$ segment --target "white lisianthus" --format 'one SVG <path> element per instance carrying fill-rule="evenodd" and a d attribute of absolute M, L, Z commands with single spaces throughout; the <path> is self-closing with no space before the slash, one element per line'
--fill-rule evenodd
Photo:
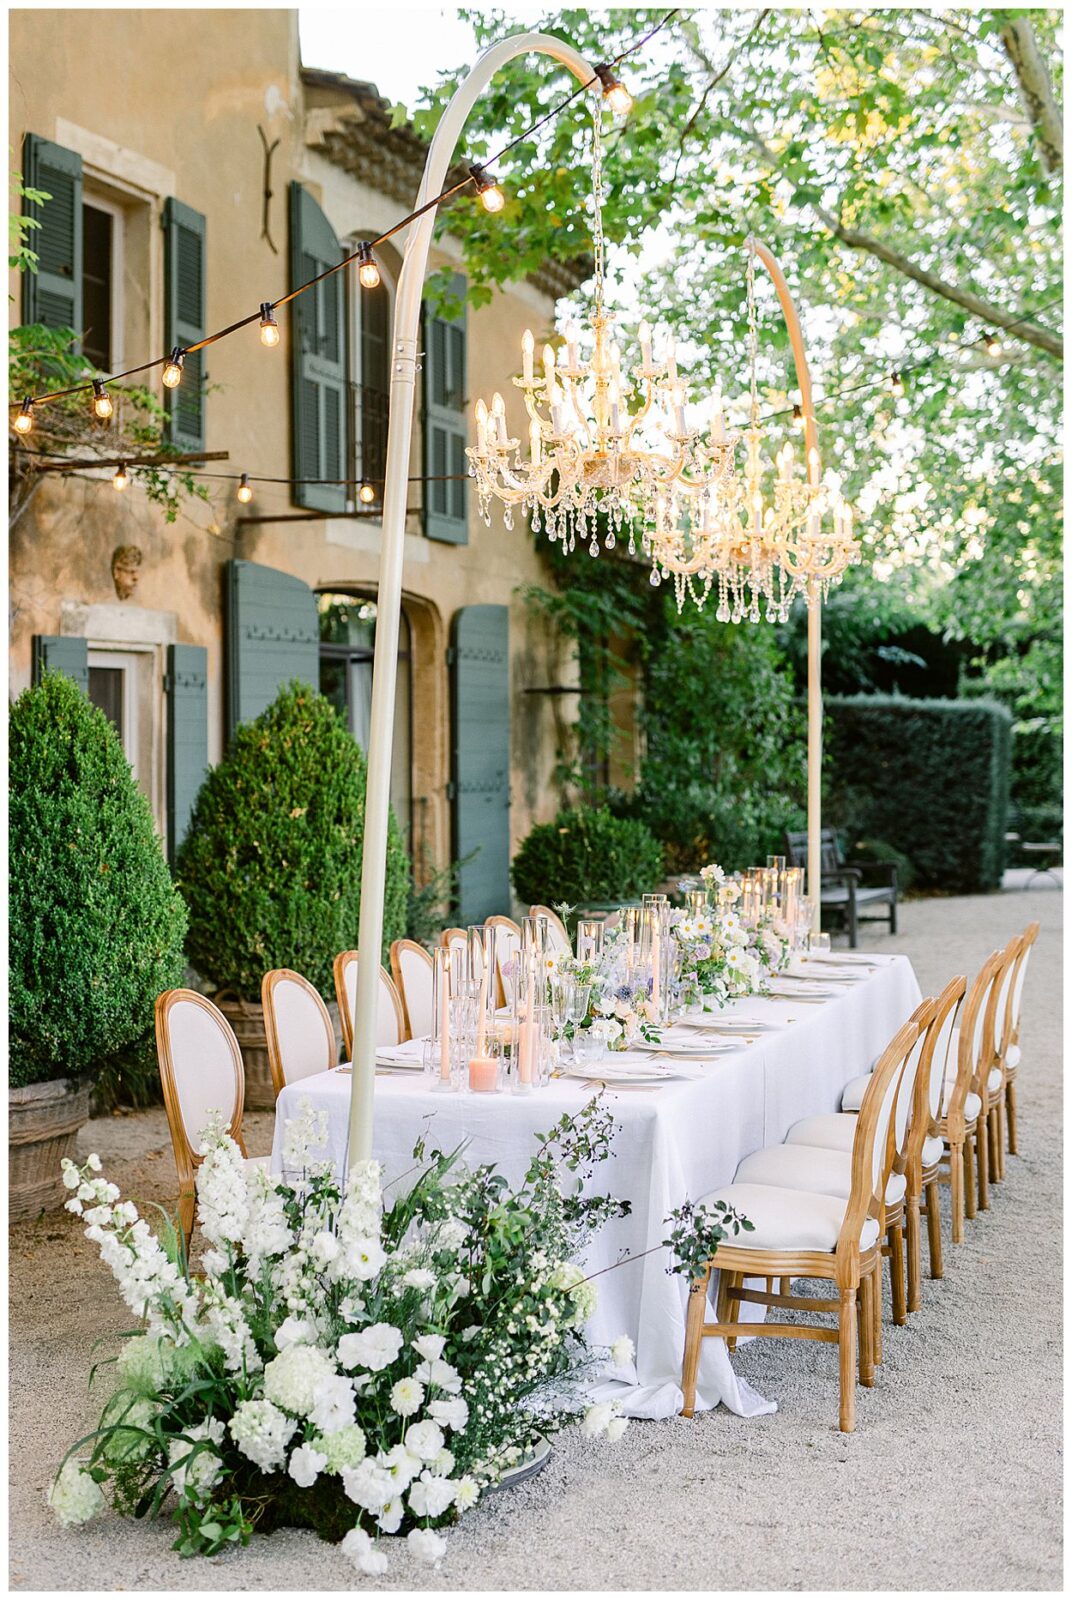
<path fill-rule="evenodd" d="M 61 1164 L 62 1170 L 62 1180 L 64 1187 L 71 1191 L 77 1190 L 81 1181 L 79 1172 L 74 1162 L 68 1158 L 64 1158 Z"/>
<path fill-rule="evenodd" d="M 459 1430 L 465 1429 L 470 1411 L 464 1398 L 457 1397 L 448 1400 L 438 1399 L 431 1402 L 428 1407 L 429 1415 L 444 1427 Z"/>
<path fill-rule="evenodd" d="M 286 1448 L 296 1428 L 296 1423 L 267 1398 L 243 1401 L 237 1406 L 229 1424 L 229 1430 L 238 1449 L 264 1471 L 268 1472 L 281 1467 L 285 1459 Z"/>
<path fill-rule="evenodd" d="M 348 1370 L 360 1365 L 372 1371 L 380 1371 L 390 1365 L 398 1356 L 404 1341 L 402 1333 L 392 1324 L 381 1322 L 369 1326 L 356 1333 L 343 1335 L 338 1342 L 338 1359 Z"/>
<path fill-rule="evenodd" d="M 422 1382 L 430 1386 L 440 1388 L 449 1393 L 457 1393 L 461 1387 L 461 1376 L 452 1365 L 439 1359 L 420 1363 L 415 1374 Z"/>
<path fill-rule="evenodd" d="M 315 1346 L 291 1345 L 266 1364 L 264 1371 L 264 1393 L 266 1398 L 292 1415 L 307 1417 L 312 1413 L 317 1389 L 327 1379 L 335 1375 L 335 1364 L 325 1352 Z M 341 1421 L 353 1421 L 353 1411 Z"/>
<path fill-rule="evenodd" d="M 446 1541 L 433 1530 L 424 1528 L 412 1529 L 407 1536 L 408 1545 L 418 1559 L 430 1565 L 437 1565 L 446 1551 Z"/>
<path fill-rule="evenodd" d="M 101 1510 L 105 1502 L 104 1496 L 98 1484 L 78 1462 L 71 1458 L 64 1465 L 50 1486 L 47 1497 L 48 1503 L 62 1526 L 69 1527 L 87 1522 Z"/>
<path fill-rule="evenodd" d="M 322 1268 L 333 1262 L 340 1253 L 340 1244 L 336 1234 L 326 1229 L 315 1234 L 309 1244 L 309 1254 L 318 1267 Z"/>
<path fill-rule="evenodd" d="M 289 1315 L 276 1331 L 275 1336 L 276 1349 L 280 1353 L 291 1346 L 302 1344 L 308 1345 L 317 1343 L 318 1334 L 316 1327 L 310 1320 Z"/>
<path fill-rule="evenodd" d="M 425 1471 L 417 1481 L 411 1484 L 408 1495 L 410 1509 L 416 1517 L 434 1519 L 443 1515 L 453 1503 L 455 1487 L 447 1478 L 438 1476 Z"/>
<path fill-rule="evenodd" d="M 622 1437 L 628 1426 L 628 1418 L 619 1415 L 612 1418 L 607 1426 L 607 1437 L 610 1442 L 616 1442 Z"/>
<path fill-rule="evenodd" d="M 327 1457 L 308 1443 L 303 1443 L 292 1452 L 288 1465 L 288 1474 L 300 1488 L 311 1488 L 327 1465 Z"/>
<path fill-rule="evenodd" d="M 456 1481 L 455 1488 L 454 1502 L 459 1512 L 464 1512 L 475 1506 L 480 1497 L 480 1489 L 475 1479 L 468 1474 Z"/>
<path fill-rule="evenodd" d="M 335 1433 L 355 1423 L 355 1394 L 352 1381 L 340 1375 L 333 1375 L 323 1379 L 318 1383 L 313 1396 L 313 1403 L 308 1417 L 321 1434 Z"/>
<path fill-rule="evenodd" d="M 330 1266 L 330 1274 L 336 1281 L 351 1280 L 366 1282 L 376 1278 L 386 1264 L 387 1256 L 378 1239 L 370 1235 L 346 1240 Z"/>
<path fill-rule="evenodd" d="M 381 1532 L 391 1535 L 397 1533 L 404 1516 L 404 1507 L 402 1498 L 398 1496 L 386 1505 L 376 1518 L 377 1527 Z"/>
<path fill-rule="evenodd" d="M 377 1457 L 377 1464 L 390 1474 L 392 1481 L 400 1487 L 405 1487 L 422 1472 L 423 1462 L 401 1442 Z"/>
<path fill-rule="evenodd" d="M 395 1498 L 396 1486 L 391 1474 L 367 1457 L 354 1468 L 344 1467 L 341 1472 L 345 1492 L 352 1501 L 377 1515 Z"/>
<path fill-rule="evenodd" d="M 413 1424 L 406 1430 L 404 1440 L 406 1448 L 425 1462 L 433 1461 L 444 1447 L 445 1439 L 442 1431 L 436 1423 L 428 1419 L 419 1423 Z"/>
<path fill-rule="evenodd" d="M 613 1408 L 611 1404 L 603 1402 L 592 1405 L 587 1411 L 581 1424 L 581 1430 L 583 1435 L 590 1438 L 595 1437 L 605 1432 L 613 1416 Z"/>
<path fill-rule="evenodd" d="M 434 1288 L 436 1283 L 435 1273 L 426 1268 L 413 1268 L 406 1272 L 402 1277 L 401 1281 L 403 1285 L 427 1292 Z"/>
<path fill-rule="evenodd" d="M 402 1417 L 414 1415 L 421 1407 L 425 1396 L 423 1385 L 412 1377 L 404 1377 L 395 1383 L 390 1392 L 390 1403 L 393 1410 Z"/>
<path fill-rule="evenodd" d="M 325 1469 L 328 1473 L 337 1474 L 345 1467 L 355 1467 L 365 1458 L 367 1443 L 363 1430 L 355 1424 L 315 1438 L 312 1442 L 316 1449 L 326 1457 Z"/>
<path fill-rule="evenodd" d="M 380 1576 L 388 1570 L 388 1561 L 386 1555 L 379 1551 L 367 1531 L 362 1528 L 357 1527 L 348 1531 L 341 1542 L 341 1550 L 359 1572 L 371 1576 Z"/>
<path fill-rule="evenodd" d="M 610 1358 L 612 1366 L 616 1368 L 626 1368 L 632 1361 L 635 1354 L 635 1349 L 632 1339 L 626 1335 L 621 1335 L 610 1345 Z"/>
<path fill-rule="evenodd" d="M 446 1342 L 445 1337 L 438 1335 L 423 1335 L 412 1341 L 412 1348 L 426 1361 L 431 1362 L 441 1357 Z"/>

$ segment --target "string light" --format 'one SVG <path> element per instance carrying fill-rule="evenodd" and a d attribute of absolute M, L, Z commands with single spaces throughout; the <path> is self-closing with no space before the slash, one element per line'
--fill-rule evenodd
<path fill-rule="evenodd" d="M 360 487 L 358 495 L 359 500 L 364 504 L 372 504 L 376 499 L 376 492 L 372 484 L 368 482 L 363 482 Z"/>
<path fill-rule="evenodd" d="M 25 398 L 21 403 L 19 410 L 13 421 L 13 426 L 16 432 L 24 436 L 30 433 L 34 425 L 33 408 L 33 399 Z"/>
<path fill-rule="evenodd" d="M 360 284 L 367 289 L 374 289 L 380 285 L 381 279 L 379 268 L 373 256 L 371 244 L 364 242 L 358 245 L 358 257 L 359 261 L 358 276 Z"/>
<path fill-rule="evenodd" d="M 999 339 L 994 335 L 989 333 L 984 336 L 983 343 L 984 349 L 986 354 L 991 357 L 995 357 L 1001 354 L 1002 350 L 1002 346 Z"/>
<path fill-rule="evenodd" d="M 627 116 L 633 105 L 632 97 L 624 85 L 614 74 L 609 64 L 603 63 L 594 68 L 602 86 L 604 99 L 615 116 Z"/>
<path fill-rule="evenodd" d="M 272 306 L 270 302 L 262 302 L 260 309 L 260 342 L 266 347 L 273 348 L 279 345 L 280 339 L 280 334 Z"/>
<path fill-rule="evenodd" d="M 99 380 L 93 380 L 93 413 L 99 420 L 106 421 L 113 415 L 114 408 L 113 403 L 105 388 L 103 381 Z"/>
<path fill-rule="evenodd" d="M 177 388 L 181 382 L 185 359 L 185 353 L 181 347 L 176 346 L 172 351 L 168 361 L 165 365 L 162 375 L 162 381 L 165 387 L 172 389 Z"/>
<path fill-rule="evenodd" d="M 482 205 L 488 213 L 493 214 L 501 212 L 505 204 L 505 197 L 500 187 L 480 164 L 473 164 L 468 168 Z"/>
<path fill-rule="evenodd" d="M 802 405 L 798 402 L 794 402 L 792 412 L 792 425 L 795 430 L 799 432 L 804 431 L 805 423 L 805 419 Z"/>
<path fill-rule="evenodd" d="M 900 398 L 904 396 L 905 392 L 905 386 L 902 373 L 898 370 L 894 370 L 889 376 L 888 382 L 890 394 L 895 398 Z"/>
<path fill-rule="evenodd" d="M 253 489 L 249 482 L 249 478 L 247 473 L 243 472 L 240 478 L 239 485 L 236 492 L 238 500 L 244 504 L 249 503 L 253 497 Z"/>
<path fill-rule="evenodd" d="M 119 492 L 125 490 L 129 483 L 129 479 L 125 462 L 120 462 L 112 479 L 112 484 L 114 489 Z"/>

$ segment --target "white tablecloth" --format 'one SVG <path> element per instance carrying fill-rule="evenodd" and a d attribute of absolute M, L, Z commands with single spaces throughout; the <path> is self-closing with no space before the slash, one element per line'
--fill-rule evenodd
<path fill-rule="evenodd" d="M 837 1110 L 844 1083 L 867 1069 L 919 1002 L 920 991 L 908 958 L 889 955 L 870 976 L 821 1005 L 757 999 L 735 1002 L 721 1015 L 778 1022 L 778 1029 L 735 1051 L 703 1063 L 703 1077 L 606 1093 L 620 1127 L 612 1158 L 596 1171 L 593 1188 L 632 1200 L 632 1213 L 598 1234 L 583 1265 L 590 1274 L 617 1262 L 625 1251 L 634 1259 L 662 1240 L 669 1211 L 732 1181 L 740 1160 L 762 1146 L 782 1141 L 790 1127 L 803 1116 Z M 466 1138 L 470 1163 L 494 1163 L 510 1180 L 519 1181 L 535 1149 L 532 1136 L 593 1095 L 582 1083 L 559 1079 L 527 1095 L 439 1094 L 418 1073 L 411 1079 L 400 1074 L 376 1076 L 374 1150 L 389 1182 L 411 1167 L 415 1138 L 426 1132 L 430 1147 L 450 1150 Z M 598 1280 L 599 1305 L 588 1330 L 593 1344 L 606 1345 L 623 1332 L 631 1337 L 637 1352 L 634 1368 L 597 1392 L 599 1398 L 619 1398 L 629 1416 L 662 1418 L 679 1412 L 687 1287 L 683 1277 L 667 1274 L 668 1253 L 663 1249 L 605 1272 Z M 345 1154 L 351 1076 L 333 1070 L 284 1089 L 278 1099 L 272 1171 L 280 1171 L 284 1124 L 306 1099 L 329 1115 L 328 1155 L 341 1167 Z M 696 1408 L 725 1404 L 740 1415 L 775 1409 L 735 1375 L 723 1341 L 703 1340 Z"/>

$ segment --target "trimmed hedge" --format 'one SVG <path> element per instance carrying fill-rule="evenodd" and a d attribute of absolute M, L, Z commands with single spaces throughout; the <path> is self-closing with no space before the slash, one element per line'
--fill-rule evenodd
<path fill-rule="evenodd" d="M 829 820 L 853 836 L 884 840 L 911 859 L 918 885 L 966 894 L 998 888 L 1004 869 L 1013 722 L 1007 707 L 984 700 L 920 700 L 897 696 L 858 696 L 826 699 L 825 758 Z"/>
<path fill-rule="evenodd" d="M 644 823 L 614 816 L 607 807 L 560 811 L 552 823 L 537 824 L 520 846 L 510 869 L 517 895 L 526 903 L 590 905 L 619 900 L 631 900 L 643 892 L 653 892 L 663 875 L 663 850 Z"/>

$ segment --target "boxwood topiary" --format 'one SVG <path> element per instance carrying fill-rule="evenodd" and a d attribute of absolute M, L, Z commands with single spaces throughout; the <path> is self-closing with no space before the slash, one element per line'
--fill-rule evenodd
<path fill-rule="evenodd" d="M 20 696 L 11 709 L 9 754 L 10 888 L 10 1077 L 13 1087 L 69 1076 L 98 1075 L 118 1053 L 138 1049 L 152 1032 L 155 996 L 181 980 L 186 911 L 168 871 L 146 797 L 137 789 L 115 728 L 66 675 L 53 672 Z"/>
<path fill-rule="evenodd" d="M 633 899 L 641 893 L 653 891 L 663 874 L 663 853 L 661 845 L 641 821 L 614 816 L 606 806 L 593 809 L 561 810 L 553 822 L 535 826 L 514 856 L 511 871 L 514 886 L 520 898 L 527 903 L 590 905 L 602 902 Z"/>
<path fill-rule="evenodd" d="M 301 972 L 327 997 L 333 996 L 332 963 L 337 952 L 357 945 L 366 778 L 366 759 L 328 700 L 303 683 L 293 682 L 256 719 L 239 727 L 222 762 L 209 772 L 200 791 L 177 862 L 178 878 L 189 907 L 188 957 L 204 980 L 258 1003 L 262 975 L 283 965 Z M 383 959 L 392 940 L 404 933 L 410 872 L 398 825 L 392 814 L 388 842 Z"/>

